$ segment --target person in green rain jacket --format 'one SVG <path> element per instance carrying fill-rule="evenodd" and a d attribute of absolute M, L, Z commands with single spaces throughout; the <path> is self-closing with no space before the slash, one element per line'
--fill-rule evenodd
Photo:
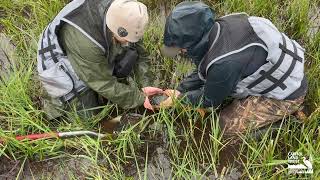
<path fill-rule="evenodd" d="M 83 118 L 88 118 L 97 113 L 97 110 L 87 110 L 103 105 L 101 99 L 106 99 L 122 108 L 127 109 L 134 108 L 143 105 L 150 109 L 150 103 L 147 96 L 163 91 L 159 89 L 150 87 L 154 77 L 150 69 L 150 60 L 141 40 L 148 20 L 147 7 L 143 4 L 135 0 L 74 0 L 65 6 L 48 26 L 46 27 L 41 36 L 38 47 L 38 71 L 40 80 L 47 94 L 44 103 L 44 109 L 49 118 L 52 119 L 61 116 L 61 110 L 65 111 L 75 108 Z"/>

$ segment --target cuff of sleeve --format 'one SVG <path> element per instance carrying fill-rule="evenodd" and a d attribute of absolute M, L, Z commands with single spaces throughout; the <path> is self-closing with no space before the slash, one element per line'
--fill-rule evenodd
<path fill-rule="evenodd" d="M 142 106 L 143 105 L 146 98 L 144 94 L 142 92 L 141 95 L 138 101 L 138 106 Z"/>

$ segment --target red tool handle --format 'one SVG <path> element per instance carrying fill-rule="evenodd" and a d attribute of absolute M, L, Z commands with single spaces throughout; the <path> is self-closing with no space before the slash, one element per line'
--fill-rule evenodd
<path fill-rule="evenodd" d="M 16 139 L 20 141 L 21 140 L 27 139 L 30 140 L 34 140 L 46 138 L 55 138 L 59 137 L 59 134 L 55 132 L 54 133 L 50 133 L 38 134 L 34 134 L 22 136 L 16 136 L 15 140 Z"/>

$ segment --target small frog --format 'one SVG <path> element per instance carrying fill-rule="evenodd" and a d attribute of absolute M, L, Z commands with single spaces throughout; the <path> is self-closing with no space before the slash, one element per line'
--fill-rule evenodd
<path fill-rule="evenodd" d="M 155 94 L 157 95 L 150 96 L 150 102 L 152 106 L 159 106 L 161 102 L 165 101 L 169 96 L 168 96 L 164 94 Z"/>

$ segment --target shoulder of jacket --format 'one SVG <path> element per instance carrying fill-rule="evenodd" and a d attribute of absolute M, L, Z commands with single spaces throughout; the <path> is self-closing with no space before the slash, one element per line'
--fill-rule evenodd
<path fill-rule="evenodd" d="M 63 40 L 68 42 L 68 44 L 72 44 L 75 46 L 82 46 L 87 48 L 89 47 L 93 49 L 97 49 L 97 50 L 102 52 L 103 53 L 105 52 L 104 48 L 102 48 L 99 46 L 88 37 L 79 30 L 71 25 L 70 25 L 66 23 L 61 28 L 59 34 L 59 39 L 62 38 L 63 38 Z"/>

